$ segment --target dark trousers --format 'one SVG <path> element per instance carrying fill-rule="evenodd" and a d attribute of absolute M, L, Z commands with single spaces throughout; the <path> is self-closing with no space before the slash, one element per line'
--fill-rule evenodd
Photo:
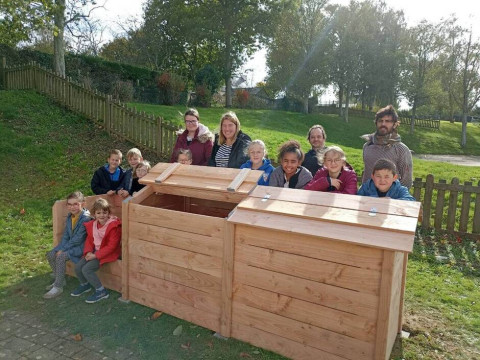
<path fill-rule="evenodd" d="M 84 284 L 88 282 L 94 289 L 98 289 L 102 287 L 101 282 L 96 273 L 96 272 L 100 267 L 99 260 L 95 259 L 88 261 L 83 258 L 76 264 L 75 269 L 76 275 L 80 282 L 80 284 Z"/>

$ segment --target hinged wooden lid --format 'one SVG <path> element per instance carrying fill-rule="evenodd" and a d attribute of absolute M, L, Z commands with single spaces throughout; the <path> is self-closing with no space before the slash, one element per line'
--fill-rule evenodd
<path fill-rule="evenodd" d="M 321 237 L 392 250 L 411 252 L 421 203 L 416 202 L 349 195 L 259 186 L 239 204 L 227 220 L 235 223 Z"/>
<path fill-rule="evenodd" d="M 146 176 L 139 180 L 140 183 L 152 187 L 155 192 L 215 200 L 233 202 L 239 202 L 249 194 L 254 189 L 257 184 L 258 179 L 263 175 L 262 171 L 246 169 L 238 169 L 185 165 L 178 163 L 157 163 Z"/>

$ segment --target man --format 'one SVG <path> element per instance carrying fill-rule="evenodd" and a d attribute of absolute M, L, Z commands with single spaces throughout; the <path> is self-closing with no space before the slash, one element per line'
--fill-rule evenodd
<path fill-rule="evenodd" d="M 309 170 L 312 174 L 313 177 L 317 171 L 322 167 L 323 159 L 323 151 L 326 147 L 325 148 L 326 134 L 324 128 L 320 125 L 315 125 L 310 128 L 308 133 L 307 138 L 312 147 L 312 149 L 305 154 L 305 158 L 302 165 Z"/>
<path fill-rule="evenodd" d="M 412 156 L 408 147 L 402 142 L 397 130 L 399 123 L 397 114 L 392 104 L 379 110 L 375 115 L 376 133 L 363 135 L 362 138 L 367 141 L 363 147 L 363 152 L 364 170 L 362 179 L 362 183 L 368 181 L 372 173 L 375 162 L 380 159 L 387 159 L 393 162 L 396 166 L 401 184 L 409 188 L 413 185 L 413 171 Z"/>

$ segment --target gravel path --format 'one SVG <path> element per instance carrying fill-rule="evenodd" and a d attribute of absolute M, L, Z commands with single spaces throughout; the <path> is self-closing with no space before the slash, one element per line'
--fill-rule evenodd
<path fill-rule="evenodd" d="M 449 163 L 453 163 L 457 165 L 470 166 L 475 166 L 480 167 L 480 156 L 456 155 L 431 155 L 427 154 L 423 155 L 419 154 L 414 154 L 413 156 L 420 159 L 432 161 L 444 162 Z"/>

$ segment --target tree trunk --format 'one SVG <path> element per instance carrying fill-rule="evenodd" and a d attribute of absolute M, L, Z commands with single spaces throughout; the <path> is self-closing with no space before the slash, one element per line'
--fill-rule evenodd
<path fill-rule="evenodd" d="M 231 49 L 232 51 L 231 40 L 230 35 L 226 34 L 225 49 L 225 79 L 226 93 L 225 91 L 226 101 L 225 105 L 228 109 L 232 107 L 232 89 L 231 76 L 232 68 Z"/>
<path fill-rule="evenodd" d="M 54 17 L 54 22 L 57 29 L 57 33 L 54 37 L 54 72 L 58 74 L 63 77 L 65 77 L 65 52 L 64 39 L 65 17 L 65 0 L 57 0 L 56 3 L 57 7 Z"/>
<path fill-rule="evenodd" d="M 348 123 L 349 107 L 349 98 L 350 96 L 348 87 L 347 86 L 345 90 L 346 98 L 345 105 L 344 118 L 346 123 Z"/>
<path fill-rule="evenodd" d="M 466 147 L 467 143 L 466 133 L 467 127 L 467 113 L 464 111 L 462 115 L 462 126 L 461 143 L 461 147 Z"/>
<path fill-rule="evenodd" d="M 308 114 L 309 107 L 308 103 L 308 99 L 309 97 L 307 96 L 302 99 L 303 106 L 303 110 L 302 112 L 306 114 Z"/>
<path fill-rule="evenodd" d="M 415 100 L 412 107 L 412 112 L 410 128 L 410 134 L 413 134 L 414 132 L 415 125 L 416 111 L 417 103 Z"/>
<path fill-rule="evenodd" d="M 343 85 L 339 85 L 338 99 L 339 111 L 339 116 L 342 117 L 343 117 L 343 95 L 344 89 Z"/>

